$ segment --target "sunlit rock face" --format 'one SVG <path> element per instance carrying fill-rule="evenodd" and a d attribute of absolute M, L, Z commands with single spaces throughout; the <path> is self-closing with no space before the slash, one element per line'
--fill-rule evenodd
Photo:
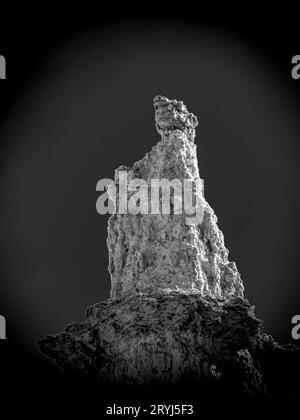
<path fill-rule="evenodd" d="M 187 390 L 193 389 L 202 405 L 205 398 L 212 398 L 214 403 L 224 398 L 226 404 L 231 401 L 236 402 L 240 397 L 286 399 L 299 395 L 299 352 L 295 346 L 281 346 L 263 331 L 262 322 L 255 317 L 254 308 L 243 297 L 243 285 L 235 264 L 229 261 L 222 234 L 217 225 L 217 218 L 201 193 L 197 190 L 196 195 L 200 200 L 195 203 L 196 217 L 185 208 L 181 213 L 175 212 L 179 194 L 175 193 L 170 202 L 170 214 L 159 211 L 155 214 L 119 212 L 124 204 L 115 193 L 115 213 L 109 217 L 108 229 L 109 270 L 111 274 L 111 298 L 87 308 L 85 321 L 71 324 L 61 333 L 47 336 L 39 341 L 40 350 L 55 361 L 66 372 L 72 371 L 83 373 L 106 385 L 150 386 L 152 390 L 162 384 L 164 393 L 170 384 L 175 384 L 180 394 Z M 156 126 L 161 138 L 160 142 L 141 160 L 131 168 L 121 167 L 115 173 L 116 192 L 121 190 L 120 174 L 126 175 L 128 183 L 135 178 L 143 181 L 150 197 L 153 191 L 152 179 L 191 180 L 195 184 L 200 180 L 194 139 L 197 118 L 188 112 L 182 102 L 172 101 L 158 95 L 154 101 Z M 128 204 L 137 191 L 128 191 Z M 109 196 L 113 198 L 113 189 L 109 188 Z M 185 387 L 192 382 L 192 387 Z"/>
<path fill-rule="evenodd" d="M 148 214 L 117 214 L 120 207 L 119 202 L 116 203 L 116 213 L 109 218 L 108 229 L 109 269 L 111 276 L 111 297 L 116 298 L 135 293 L 157 293 L 162 290 L 174 290 L 191 291 L 220 298 L 227 298 L 233 295 L 243 297 L 243 285 L 235 263 L 228 261 L 228 251 L 225 247 L 223 235 L 217 225 L 217 218 L 202 194 L 199 198 L 198 214 L 193 215 L 186 212 L 183 201 L 181 214 L 176 214 L 174 209 L 177 190 L 172 190 L 170 197 L 171 214 L 163 214 L 163 199 L 160 195 L 159 214 L 151 214 L 151 198 L 155 196 L 151 187 L 151 180 L 180 180 L 183 187 L 186 180 L 190 181 L 191 185 L 202 184 L 199 174 L 196 146 L 194 142 L 197 118 L 187 111 L 186 107 L 181 101 L 171 100 L 158 95 L 154 100 L 156 129 L 162 138 L 156 146 L 131 168 L 123 166 L 117 169 L 115 175 L 115 183 L 119 184 L 120 172 L 125 173 L 128 183 L 135 178 L 145 180 L 148 186 Z M 128 199 L 135 193 L 128 192 Z M 184 199 L 184 192 L 182 187 L 182 196 Z"/>

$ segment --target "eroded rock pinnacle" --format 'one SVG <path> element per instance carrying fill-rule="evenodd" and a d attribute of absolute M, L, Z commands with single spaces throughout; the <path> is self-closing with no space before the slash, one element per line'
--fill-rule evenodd
<path fill-rule="evenodd" d="M 231 296 L 243 296 L 243 284 L 235 263 L 228 260 L 228 251 L 225 246 L 223 235 L 217 225 L 217 217 L 203 196 L 201 200 L 203 221 L 198 224 L 187 225 L 187 214 L 157 214 L 115 214 L 110 217 L 108 224 L 109 269 L 111 276 L 111 298 L 118 298 L 128 294 L 145 293 L 157 293 L 162 290 L 177 290 L 194 292 L 219 298 L 227 298 Z M 145 180 L 149 187 L 149 197 L 151 193 L 151 179 L 180 180 L 200 181 L 196 148 L 194 140 L 197 118 L 187 110 L 182 101 L 170 100 L 162 96 L 155 96 L 154 102 L 156 127 L 161 136 L 161 141 L 142 159 L 129 168 L 122 166 L 115 171 L 115 181 L 118 185 L 119 171 L 126 171 L 128 181 L 137 178 Z"/>
<path fill-rule="evenodd" d="M 241 398 L 289 398 L 294 395 L 299 395 L 299 375 L 295 369 L 299 364 L 299 351 L 293 346 L 281 346 L 264 332 L 261 321 L 255 317 L 254 308 L 243 297 L 243 284 L 234 262 L 229 262 L 223 236 L 217 225 L 217 217 L 202 196 L 203 216 L 200 223 L 186 224 L 186 214 L 130 214 L 114 214 L 109 218 L 108 229 L 109 270 L 111 275 L 111 298 L 87 309 L 85 321 L 68 325 L 62 333 L 47 336 L 39 341 L 40 350 L 53 359 L 65 372 L 74 371 L 87 374 L 105 384 L 143 385 L 172 384 L 180 385 L 180 395 L 187 389 L 185 384 L 194 381 L 192 387 L 201 406 L 206 398 L 212 398 L 213 404 L 223 398 L 226 404 Z M 151 188 L 151 179 L 188 179 L 195 182 L 200 179 L 194 138 L 197 119 L 189 113 L 182 102 L 169 100 L 158 95 L 154 101 L 156 126 L 161 138 L 157 145 L 131 168 L 121 167 L 116 170 L 115 179 L 117 185 L 120 171 L 125 171 L 128 180 L 140 178 Z"/>

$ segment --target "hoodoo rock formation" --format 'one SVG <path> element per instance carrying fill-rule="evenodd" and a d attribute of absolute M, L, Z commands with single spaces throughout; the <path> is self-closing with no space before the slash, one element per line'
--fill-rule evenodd
<path fill-rule="evenodd" d="M 92 375 L 102 383 L 144 386 L 151 383 L 178 384 L 193 381 L 208 389 L 218 389 L 245 396 L 270 398 L 275 396 L 296 395 L 298 375 L 294 372 L 295 360 L 299 357 L 297 349 L 291 346 L 281 346 L 263 331 L 262 322 L 255 317 L 254 309 L 244 298 L 244 289 L 241 277 L 234 262 L 230 262 L 222 233 L 217 226 L 217 218 L 205 198 L 201 196 L 201 218 L 192 224 L 186 221 L 191 216 L 184 211 L 180 214 L 165 214 L 161 211 L 156 214 L 118 214 L 118 202 L 115 213 L 110 216 L 108 226 L 109 269 L 111 276 L 111 298 L 87 309 L 85 321 L 68 326 L 62 333 L 45 337 L 39 341 L 40 350 L 55 361 L 64 370 L 78 371 Z M 156 146 L 131 168 L 123 167 L 116 169 L 115 180 L 118 189 L 119 171 L 125 172 L 128 180 L 141 179 L 147 183 L 151 195 L 151 179 L 183 180 L 200 181 L 196 150 L 194 141 L 197 118 L 187 110 L 182 102 L 157 96 L 154 101 L 156 127 L 161 139 Z"/>
<path fill-rule="evenodd" d="M 228 252 L 224 245 L 223 233 L 218 229 L 216 215 L 203 197 L 200 202 L 203 209 L 203 220 L 201 224 L 186 224 L 191 217 L 184 212 L 180 214 L 115 214 L 110 217 L 108 227 L 109 268 L 111 275 L 111 298 L 119 298 L 127 294 L 146 293 L 156 293 L 160 290 L 196 291 L 203 295 L 208 295 L 218 298 L 225 298 L 233 295 L 243 297 L 243 285 L 235 264 L 228 261 Z M 181 102 L 157 96 L 154 100 L 156 126 L 162 140 L 141 160 L 135 163 L 133 168 L 122 167 L 116 170 L 114 182 L 118 182 L 120 170 L 126 171 L 128 181 L 136 178 L 145 180 L 151 189 L 151 179 L 179 180 L 200 181 L 196 150 L 194 141 L 197 118 L 186 110 L 185 105 Z"/>

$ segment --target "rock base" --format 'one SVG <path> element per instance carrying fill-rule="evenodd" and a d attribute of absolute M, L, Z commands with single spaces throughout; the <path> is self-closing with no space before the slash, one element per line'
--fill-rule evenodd
<path fill-rule="evenodd" d="M 253 308 L 246 300 L 236 297 L 226 301 L 204 297 L 196 293 L 183 293 L 171 291 L 156 295 L 138 295 L 120 299 L 108 300 L 88 308 L 85 322 L 71 324 L 60 334 L 47 336 L 39 341 L 40 351 L 56 361 L 57 365 L 67 372 L 81 372 L 103 384 L 133 387 L 145 387 L 154 385 L 167 385 L 197 384 L 204 389 L 217 389 L 222 393 L 236 393 L 247 398 L 269 398 L 286 395 L 296 398 L 298 386 L 297 362 L 299 355 L 297 348 L 290 346 L 280 346 L 268 335 L 263 332 L 262 322 L 255 317 Z"/>

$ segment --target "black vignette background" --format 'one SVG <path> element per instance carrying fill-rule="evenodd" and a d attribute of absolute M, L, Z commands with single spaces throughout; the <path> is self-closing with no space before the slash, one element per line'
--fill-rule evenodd
<path fill-rule="evenodd" d="M 0 218 L 1 246 L 0 312 L 7 319 L 7 340 L 0 340 L 1 368 L 4 400 L 13 409 L 12 401 L 17 400 L 24 410 L 34 410 L 38 416 L 40 403 L 54 411 L 64 402 L 76 399 L 80 405 L 85 385 L 78 387 L 61 378 L 55 367 L 37 352 L 35 341 L 44 335 L 62 330 L 66 324 L 83 319 L 85 307 L 109 297 L 109 276 L 107 270 L 106 229 L 107 217 L 97 215 L 95 185 L 99 178 L 112 178 L 114 169 L 122 164 L 130 165 L 143 156 L 159 140 L 153 122 L 152 99 L 157 93 L 183 100 L 199 120 L 196 139 L 201 177 L 205 179 L 205 195 L 217 214 L 231 258 L 236 262 L 245 284 L 245 295 L 256 308 L 256 315 L 264 321 L 266 330 L 282 343 L 300 344 L 291 338 L 291 317 L 299 312 L 299 206 L 298 183 L 299 177 L 300 83 L 291 77 L 291 58 L 300 52 L 296 20 L 292 14 L 270 12 L 267 16 L 255 11 L 246 14 L 198 17 L 183 14 L 114 16 L 104 13 L 31 13 L 7 14 L 0 25 L 0 52 L 7 60 L 7 80 L 0 80 L 1 108 L 0 136 L 1 140 Z M 99 414 L 103 411 L 99 393 Z"/>

